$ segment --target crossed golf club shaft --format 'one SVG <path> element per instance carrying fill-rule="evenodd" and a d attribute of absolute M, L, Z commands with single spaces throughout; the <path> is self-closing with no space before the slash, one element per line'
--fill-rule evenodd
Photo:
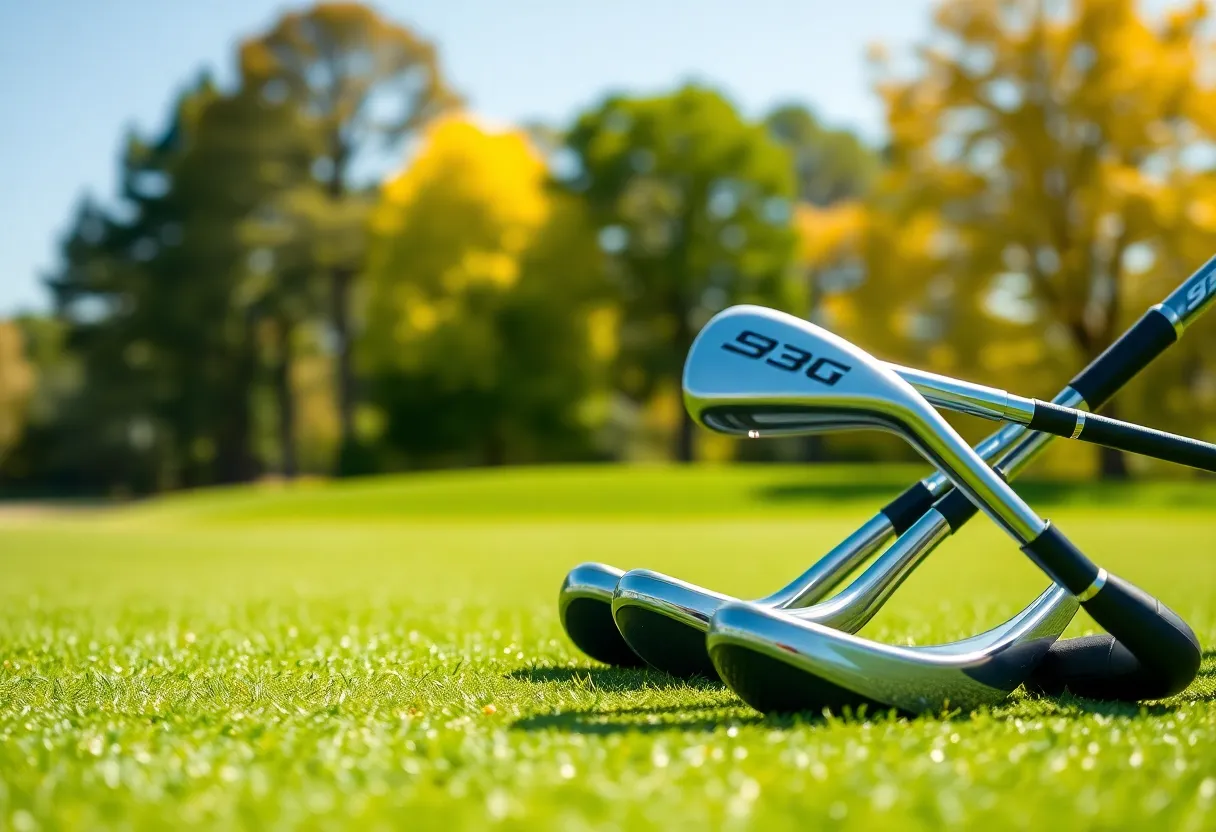
<path fill-rule="evenodd" d="M 971 450 L 896 370 L 813 324 L 760 307 L 734 307 L 707 324 L 690 351 L 685 370 L 685 399 L 697 421 L 720 432 L 754 436 L 796 434 L 849 427 L 878 427 L 900 433 L 939 467 L 939 472 L 915 484 L 788 586 L 751 604 L 643 569 L 627 573 L 599 564 L 583 564 L 566 576 L 559 603 L 563 624 L 574 642 L 591 656 L 614 664 L 650 664 L 682 675 L 718 673 L 746 701 L 763 710 L 805 709 L 835 704 L 869 702 L 915 711 L 951 703 L 962 707 L 998 700 L 1022 683 L 1106 698 L 1137 699 L 1167 695 L 1191 682 L 1198 666 L 1198 645 L 1188 626 L 1149 596 L 1100 570 L 1032 511 L 981 461 L 998 459 L 998 472 L 1010 479 L 1043 448 L 1051 436 L 1009 424 Z M 973 515 L 977 504 L 1007 530 L 1057 583 L 1006 624 L 970 640 L 935 647 L 897 648 L 852 637 L 924 557 Z M 1216 276 L 1214 258 L 1151 310 L 1052 400 L 1059 409 L 1097 407 L 1172 344 L 1211 303 Z M 1119 635 L 1055 641 L 1082 603 L 1106 629 Z M 898 533 L 899 539 L 845 590 L 826 603 L 818 603 L 860 564 Z"/>

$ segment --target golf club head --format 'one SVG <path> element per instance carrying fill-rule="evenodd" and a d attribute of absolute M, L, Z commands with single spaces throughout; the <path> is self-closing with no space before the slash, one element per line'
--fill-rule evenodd
<path fill-rule="evenodd" d="M 760 306 L 740 305 L 724 310 L 709 321 L 693 342 L 684 365 L 683 384 L 685 406 L 695 421 L 717 432 L 751 438 L 785 436 L 852 429 L 875 428 L 905 432 L 901 417 L 911 387 L 888 368 L 843 339 L 793 316 Z"/>
<path fill-rule="evenodd" d="M 705 636 L 711 618 L 721 605 L 736 599 L 654 571 L 638 569 L 625 573 L 616 588 L 612 602 L 612 615 L 619 633 L 634 652 L 650 665 L 673 675 L 688 678 L 699 676 L 715 679 L 716 673 L 705 646 Z"/>
<path fill-rule="evenodd" d="M 625 574 L 622 570 L 600 563 L 582 563 L 568 573 L 560 589 L 558 605 L 560 621 L 569 638 L 579 649 L 592 658 L 605 663 L 621 667 L 643 667 L 646 663 L 631 650 L 614 624 L 612 610 L 613 594 L 621 577 Z"/>
<path fill-rule="evenodd" d="M 686 409 L 697 423 L 723 434 L 753 438 L 801 435 L 852 429 L 879 429 L 899 435 L 947 477 L 982 510 L 1023 545 L 1035 539 L 1047 526 L 915 389 L 882 362 L 842 338 L 814 324 L 779 311 L 758 306 L 742 305 L 726 309 L 713 317 L 695 338 L 685 362 L 682 384 Z"/>
<path fill-rule="evenodd" d="M 915 647 L 885 645 L 825 627 L 786 613 L 744 603 L 725 604 L 713 617 L 707 639 L 709 654 L 720 677 L 742 700 L 763 713 L 815 712 L 860 707 L 916 714 L 956 708 L 970 709 L 1002 701 L 1033 672 L 1074 616 L 1079 602 L 1066 590 L 1054 585 L 1012 620 L 971 639 L 942 645 Z"/>

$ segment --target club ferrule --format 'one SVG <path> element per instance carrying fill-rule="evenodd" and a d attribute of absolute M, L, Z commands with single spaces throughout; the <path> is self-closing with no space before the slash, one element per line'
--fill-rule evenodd
<path fill-rule="evenodd" d="M 1097 575 L 1089 586 L 1075 596 L 1079 602 L 1085 602 L 1096 596 L 1106 584 L 1108 577 L 1107 571 L 1103 568 L 1099 568 Z"/>

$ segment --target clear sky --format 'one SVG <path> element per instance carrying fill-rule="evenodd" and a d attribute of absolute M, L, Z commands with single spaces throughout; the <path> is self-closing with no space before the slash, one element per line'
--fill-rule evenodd
<path fill-rule="evenodd" d="M 539 120 L 559 124 L 612 88 L 653 92 L 691 78 L 716 83 L 753 115 L 779 100 L 798 99 L 813 105 L 826 119 L 881 136 L 880 110 L 867 85 L 863 58 L 866 45 L 877 40 L 895 48 L 913 43 L 928 30 L 930 0 L 599 0 L 384 0 L 374 4 L 381 12 L 413 26 L 438 44 L 444 69 L 475 111 L 497 121 Z M 125 129 L 156 130 L 176 92 L 207 67 L 224 83 L 232 80 L 234 45 L 241 38 L 265 29 L 282 10 L 307 4 L 267 0 L 0 0 L 0 299 L 0 315 L 47 305 L 38 277 L 55 264 L 57 241 L 79 196 L 87 190 L 106 200 L 114 196 L 117 152 Z"/>

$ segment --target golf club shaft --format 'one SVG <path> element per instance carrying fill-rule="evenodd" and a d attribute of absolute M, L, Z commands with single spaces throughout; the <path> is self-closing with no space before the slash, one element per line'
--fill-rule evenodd
<path fill-rule="evenodd" d="M 1064 406 L 1012 394 L 1006 391 L 912 368 L 887 364 L 936 407 L 998 421 L 1012 422 L 1060 437 L 1079 440 L 1172 462 L 1207 471 L 1216 471 L 1216 445 Z"/>
<path fill-rule="evenodd" d="M 855 633 L 872 618 L 917 566 L 942 542 L 965 524 L 977 511 L 976 505 L 956 488 L 939 499 L 908 531 L 901 536 L 840 593 L 808 610 L 800 618 L 812 618 L 816 623 L 849 633 Z M 1054 436 L 1043 433 L 1031 433 L 1027 438 L 1003 455 L 995 467 L 1008 481 L 1018 475 L 1046 446 Z M 1080 395 L 1066 387 L 1057 397 L 1058 402 L 1078 401 Z"/>

